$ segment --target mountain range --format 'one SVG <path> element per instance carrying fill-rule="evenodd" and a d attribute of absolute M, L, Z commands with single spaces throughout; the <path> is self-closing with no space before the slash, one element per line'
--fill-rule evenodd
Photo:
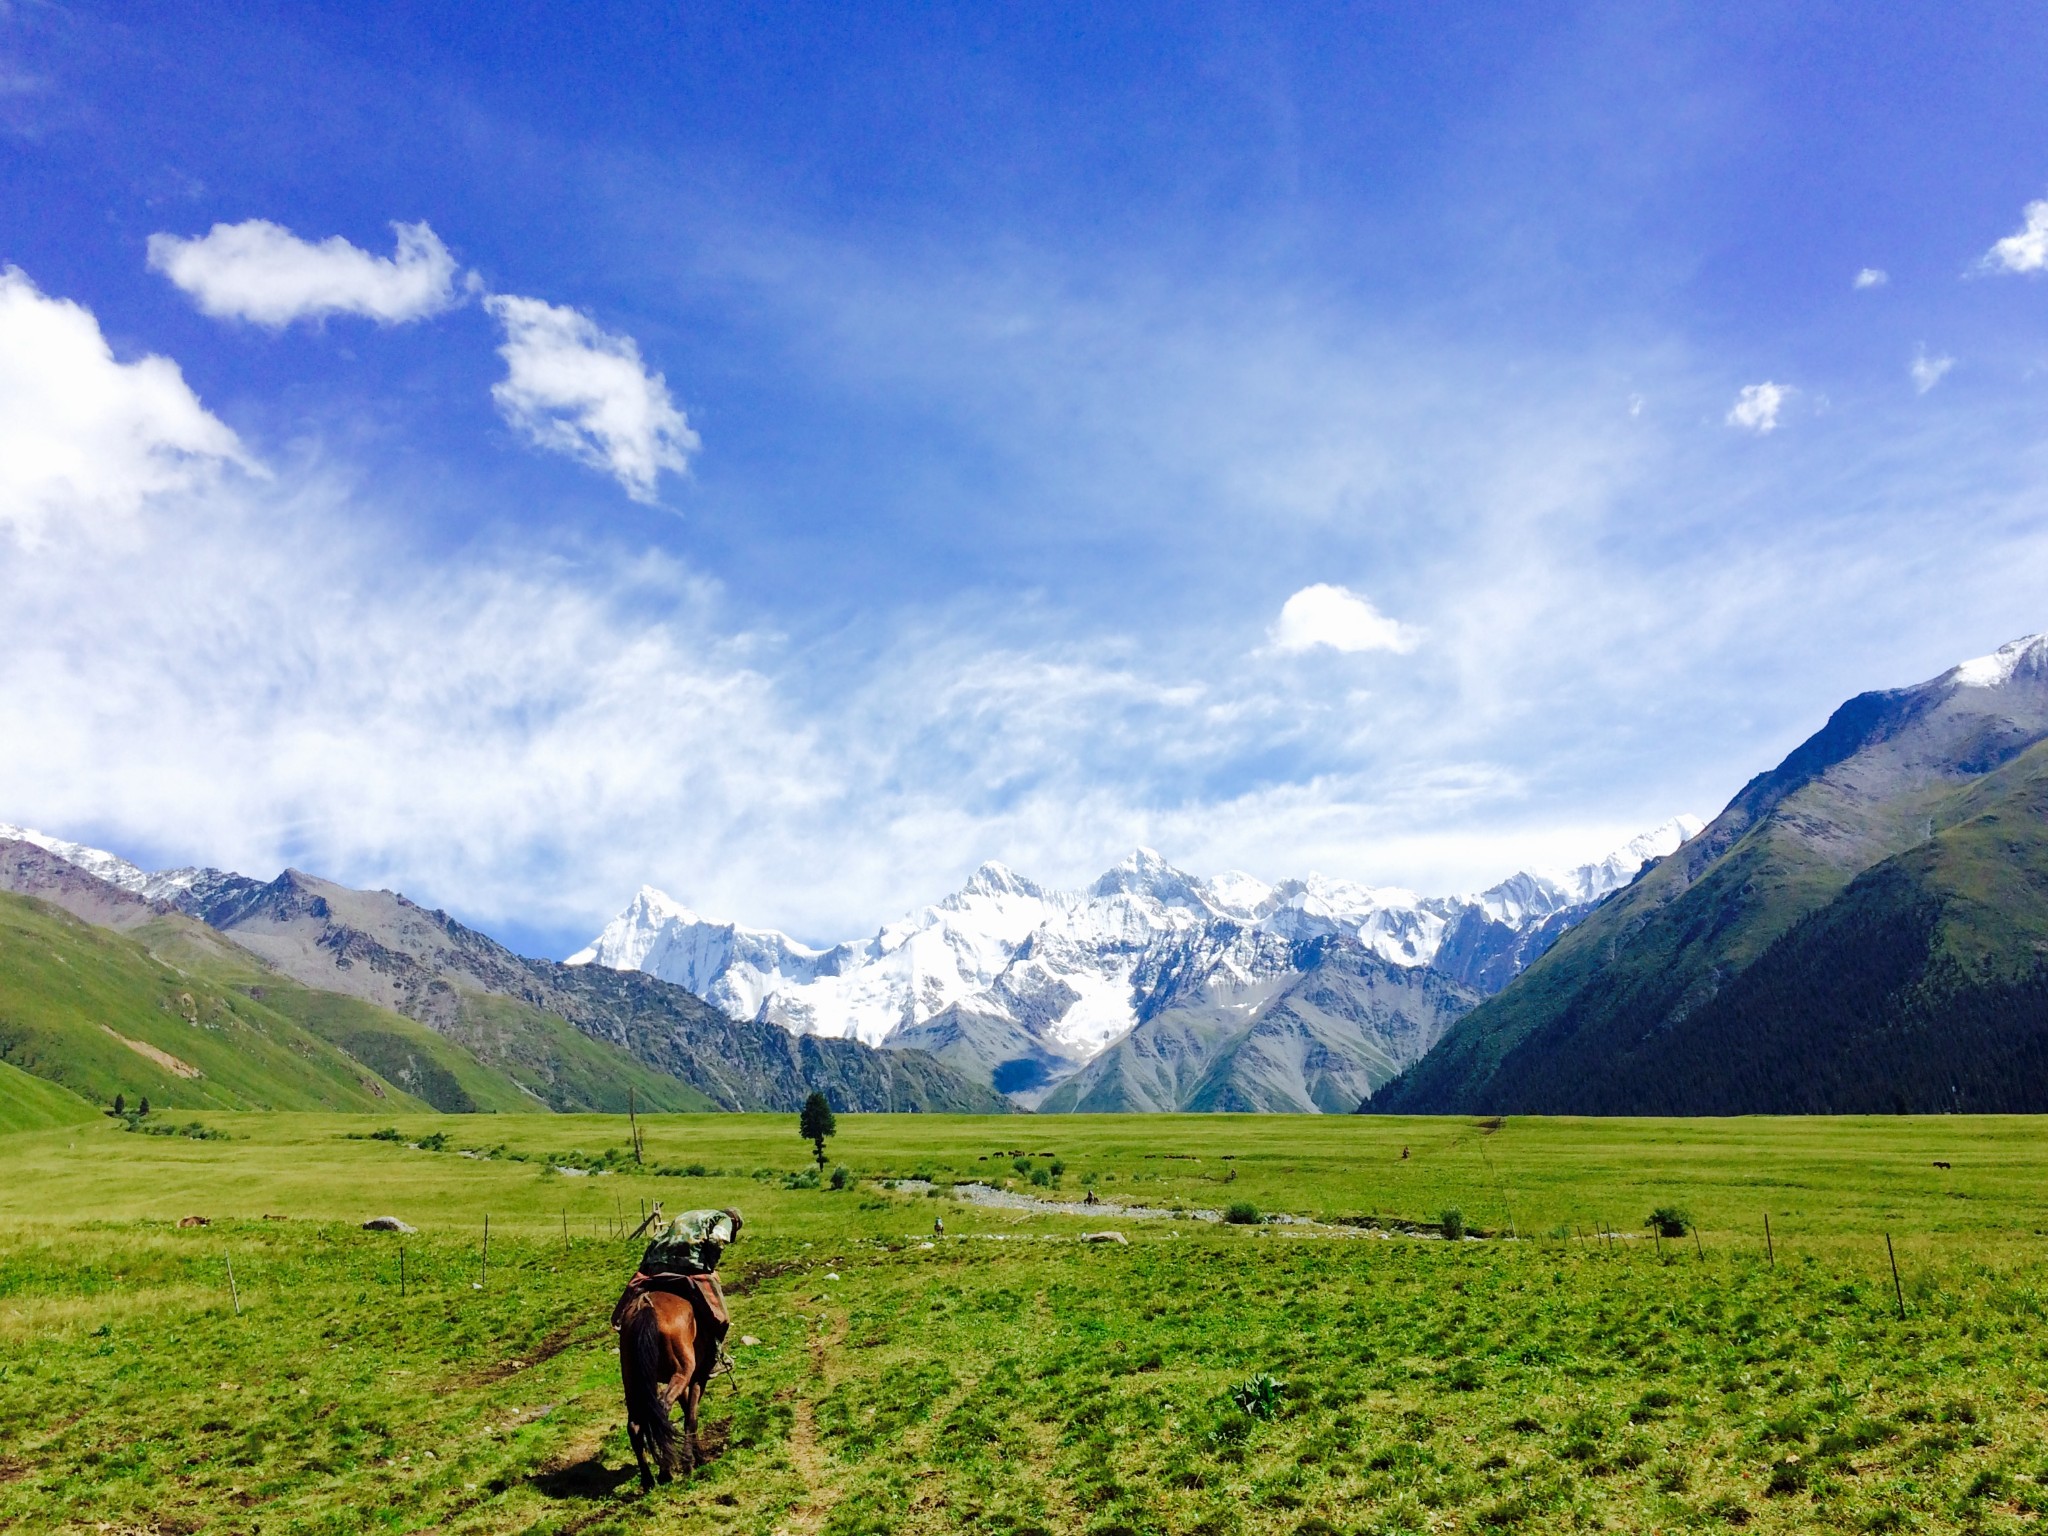
<path fill-rule="evenodd" d="M 1475 896 L 1435 897 L 1314 876 L 1269 885 L 1241 872 L 1200 879 L 1141 847 L 1080 892 L 1048 889 L 996 863 L 983 864 L 958 891 L 862 939 L 817 950 L 776 931 L 708 920 L 648 886 L 569 965 L 645 972 L 681 986 L 730 1013 L 803 1033 L 925 1052 L 1024 1105 L 1053 1110 L 1242 1109 L 1345 1112 L 1429 1049 L 1452 1022 L 1504 985 L 1598 902 L 1701 825 L 1681 816 L 1596 862 L 1553 874 L 1522 872 Z"/>
<path fill-rule="evenodd" d="M 1372 1099 L 1371 1108 L 1407 1112 L 1666 1114 L 2048 1111 L 2048 636 L 2030 636 L 1912 687 L 1864 693 L 1842 705 L 1818 732 L 1744 787 L 1712 823 L 1573 928 L 1512 985 L 1459 1020 L 1430 1054 Z"/>
<path fill-rule="evenodd" d="M 660 1109 L 794 1109 L 816 1088 L 844 1110 L 1003 1111 L 1006 1102 L 917 1050 L 880 1052 L 857 1041 L 800 1037 L 767 1021 L 735 1019 L 659 978 L 517 956 L 486 936 L 388 891 L 361 892 L 290 869 L 268 882 L 216 870 L 143 871 L 105 853 L 15 827 L 0 830 L 0 1059 L 100 1102 L 123 1089 L 166 1103 L 231 1107 L 587 1110 Z"/>
<path fill-rule="evenodd" d="M 790 1109 L 819 1087 L 842 1109 L 1670 1114 L 2048 1110 L 2048 636 L 2033 636 L 1913 686 L 1860 694 L 1705 825 L 1679 817 L 1598 862 L 1554 874 L 1520 873 L 1477 895 L 1438 898 L 1313 876 L 1272 885 L 1235 872 L 1202 879 L 1141 848 L 1080 891 L 1055 890 L 986 863 L 958 891 L 860 940 L 815 949 L 778 932 L 708 920 L 647 887 L 567 963 L 520 956 L 439 911 L 288 870 L 268 881 L 205 868 L 146 872 L 98 849 L 0 826 L 0 1123 L 50 1124 L 121 1087 L 185 1106 L 471 1110 Z"/>

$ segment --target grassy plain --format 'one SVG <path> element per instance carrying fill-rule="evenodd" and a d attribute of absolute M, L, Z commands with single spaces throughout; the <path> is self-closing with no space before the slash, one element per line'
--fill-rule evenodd
<path fill-rule="evenodd" d="M 273 1115 L 179 1112 L 220 1136 L 148 1135 L 107 1119 L 0 1136 L 0 1529 L 249 1532 L 1055 1531 L 2024 1530 L 2048 1510 L 2048 1139 L 2031 1119 L 1625 1122 L 1182 1117 L 843 1117 L 830 1155 L 862 1178 L 846 1191 L 785 1187 L 808 1162 L 792 1117 L 678 1116 L 644 1120 L 648 1172 L 628 1163 L 618 1117 Z M 714 1458 L 694 1481 L 640 1499 L 630 1478 L 607 1311 L 638 1250 L 613 1234 L 656 1197 L 671 1207 L 737 1204 L 749 1225 L 727 1260 L 740 1367 L 706 1398 Z M 1234 1202 L 1331 1223 L 1249 1225 L 996 1209 L 880 1187 L 910 1177 L 1001 1179 L 1033 1194 L 1210 1210 Z M 1432 1220 L 1452 1205 L 1488 1240 L 1454 1244 L 1349 1224 Z M 1656 1204 L 1689 1207 L 1700 1234 L 1659 1246 L 1641 1220 Z M 1262 1371 L 1281 1383 L 1268 1416 L 1243 1411 L 1233 1394 Z M 403 1239 L 358 1227 L 387 1212 L 421 1228 Z M 1900 1320 L 1883 1242 L 1896 1244 L 1907 1316 Z M 1082 1244 L 1081 1231 L 1118 1228 L 1129 1246 Z"/>

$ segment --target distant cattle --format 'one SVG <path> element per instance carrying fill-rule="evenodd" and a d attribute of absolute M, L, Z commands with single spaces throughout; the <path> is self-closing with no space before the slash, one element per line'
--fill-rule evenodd
<path fill-rule="evenodd" d="M 1951 1162 L 1944 1160 L 1935 1160 L 1932 1165 L 1938 1169 L 1947 1170 L 1951 1168 Z"/>

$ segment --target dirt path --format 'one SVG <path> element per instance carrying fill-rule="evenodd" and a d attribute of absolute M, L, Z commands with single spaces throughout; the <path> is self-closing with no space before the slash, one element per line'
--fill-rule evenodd
<path fill-rule="evenodd" d="M 803 1500 L 777 1523 L 778 1536 L 809 1536 L 818 1531 L 837 1500 L 832 1484 L 836 1481 L 817 1436 L 812 1398 L 832 1389 L 830 1362 L 847 1334 L 848 1320 L 843 1312 L 831 1318 L 827 1329 L 811 1329 L 809 1341 L 811 1364 L 809 1389 L 796 1389 L 791 1432 L 787 1444 L 789 1457 L 804 1490 Z"/>

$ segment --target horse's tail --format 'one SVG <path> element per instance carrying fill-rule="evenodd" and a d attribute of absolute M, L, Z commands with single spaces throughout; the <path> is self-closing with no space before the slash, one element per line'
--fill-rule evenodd
<path fill-rule="evenodd" d="M 664 1473 L 673 1470 L 675 1435 L 668 1408 L 659 1390 L 666 1375 L 662 1334 L 654 1307 L 642 1296 L 630 1304 L 622 1325 L 622 1354 L 628 1363 L 623 1378 L 628 1418 L 639 1427 Z"/>

